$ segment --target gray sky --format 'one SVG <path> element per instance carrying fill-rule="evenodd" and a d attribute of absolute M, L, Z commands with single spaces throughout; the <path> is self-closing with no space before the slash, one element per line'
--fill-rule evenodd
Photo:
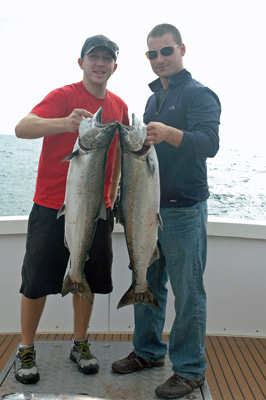
<path fill-rule="evenodd" d="M 264 54 L 266 34 L 264 0 L 223 0 L 189 0 L 185 1 L 175 0 L 160 1 L 154 0 L 135 0 L 130 3 L 123 0 L 104 0 L 97 2 L 86 0 L 22 0 L 0 0 L 0 48 L 1 52 L 0 97 L 0 134 L 14 134 L 14 126 L 24 116 L 52 89 L 81 80 L 82 74 L 77 62 L 81 48 L 86 38 L 92 35 L 102 33 L 118 43 L 120 50 L 117 70 L 110 80 L 108 87 L 128 103 L 130 115 L 134 113 L 141 120 L 147 98 L 151 93 L 147 85 L 156 77 L 153 73 L 145 56 L 147 34 L 156 24 L 165 22 L 173 24 L 180 29 L 187 50 L 184 60 L 184 66 L 192 73 L 193 77 L 215 91 L 220 98 L 222 105 L 222 116 L 220 132 L 222 144 L 243 147 L 249 151 L 254 148 L 265 149 L 266 140 L 265 125 L 266 58 Z"/>

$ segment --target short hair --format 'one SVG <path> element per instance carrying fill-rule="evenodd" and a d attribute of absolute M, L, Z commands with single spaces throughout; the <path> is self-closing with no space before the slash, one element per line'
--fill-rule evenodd
<path fill-rule="evenodd" d="M 152 37 L 160 37 L 166 34 L 172 34 L 172 36 L 176 44 L 182 44 L 182 38 L 180 33 L 178 29 L 174 26 L 170 24 L 164 23 L 162 24 L 160 24 L 154 27 L 148 35 L 147 38 L 147 42 Z"/>

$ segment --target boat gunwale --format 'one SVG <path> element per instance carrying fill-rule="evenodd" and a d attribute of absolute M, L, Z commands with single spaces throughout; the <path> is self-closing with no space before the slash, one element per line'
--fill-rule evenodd
<path fill-rule="evenodd" d="M 266 240 L 266 221 L 260 220 L 233 219 L 216 217 L 209 217 L 208 220 L 207 230 L 208 236 L 217 237 L 244 238 L 249 239 Z M 28 216 L 0 216 L 0 235 L 27 234 Z M 124 233 L 123 227 L 120 223 L 115 224 L 113 233 Z"/>

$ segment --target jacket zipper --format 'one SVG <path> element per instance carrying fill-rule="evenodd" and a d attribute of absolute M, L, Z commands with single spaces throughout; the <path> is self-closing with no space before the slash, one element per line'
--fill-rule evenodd
<path fill-rule="evenodd" d="M 163 104 L 168 94 L 169 90 L 169 87 L 165 95 L 159 105 L 159 107 L 155 114 L 156 116 L 159 115 L 160 112 Z"/>

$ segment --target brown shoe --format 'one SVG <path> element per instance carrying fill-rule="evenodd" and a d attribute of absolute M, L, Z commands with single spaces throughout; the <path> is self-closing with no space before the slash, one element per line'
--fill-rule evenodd
<path fill-rule="evenodd" d="M 123 374 L 135 372 L 145 368 L 160 367 L 164 365 L 164 361 L 158 362 L 150 362 L 146 360 L 145 360 L 133 352 L 131 352 L 128 357 L 113 363 L 112 366 L 112 370 L 117 373 Z"/>
<path fill-rule="evenodd" d="M 156 395 L 161 398 L 168 399 L 174 399 L 182 397 L 190 393 L 196 388 L 204 384 L 205 378 L 203 378 L 199 381 L 195 381 L 187 379 L 176 374 L 173 375 L 173 376 L 168 379 L 165 383 L 157 387 L 155 390 Z"/>

